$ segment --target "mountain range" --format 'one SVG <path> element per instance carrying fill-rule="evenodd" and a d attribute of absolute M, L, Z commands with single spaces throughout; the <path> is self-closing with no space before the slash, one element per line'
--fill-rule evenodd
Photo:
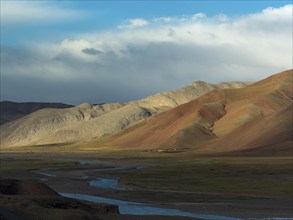
<path fill-rule="evenodd" d="M 97 105 L 94 106 L 89 103 L 84 103 L 76 107 L 59 109 L 53 108 L 47 108 L 36 111 L 26 116 L 4 124 L 0 127 L 1 131 L 1 146 L 14 146 L 73 142 L 95 139 L 104 135 L 117 133 L 134 124 L 146 118 L 173 108 L 196 98 L 214 89 L 231 88 L 237 88 L 246 86 L 246 83 L 236 82 L 213 84 L 197 81 L 187 86 L 174 91 L 159 93 L 141 100 L 124 103 L 116 103 Z"/>
<path fill-rule="evenodd" d="M 98 146 L 102 144 L 114 146 L 170 150 L 195 149 L 199 152 L 256 151 L 270 150 L 270 152 L 289 152 L 292 148 L 292 69 L 271 76 L 255 83 L 229 82 L 214 84 L 198 81 L 177 90 L 159 93 L 141 100 L 124 103 L 117 103 L 94 105 L 87 103 L 68 108 L 46 108 L 35 111 L 27 115 L 1 125 L 1 146 L 6 147 L 47 144 L 91 142 Z"/>

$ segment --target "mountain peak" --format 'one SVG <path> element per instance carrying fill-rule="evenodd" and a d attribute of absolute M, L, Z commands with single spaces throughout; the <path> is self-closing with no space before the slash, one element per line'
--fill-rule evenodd
<path fill-rule="evenodd" d="M 86 102 L 84 103 L 83 103 L 77 106 L 79 108 L 86 109 L 90 109 L 94 107 L 91 103 L 87 102 Z"/>

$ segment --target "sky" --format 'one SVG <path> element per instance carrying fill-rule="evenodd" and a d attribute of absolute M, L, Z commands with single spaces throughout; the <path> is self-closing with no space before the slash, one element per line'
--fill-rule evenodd
<path fill-rule="evenodd" d="M 84 102 L 99 103 L 122 102 L 140 99 L 158 92 L 176 89 L 189 84 L 194 81 L 200 80 L 212 83 L 227 81 L 257 81 L 278 72 L 292 68 L 292 32 L 293 8 L 292 1 L 273 0 L 219 1 L 195 1 L 138 1 L 120 1 L 18 1 L 1 0 L 1 101 L 6 100 L 21 102 L 60 102 L 77 105 Z"/>

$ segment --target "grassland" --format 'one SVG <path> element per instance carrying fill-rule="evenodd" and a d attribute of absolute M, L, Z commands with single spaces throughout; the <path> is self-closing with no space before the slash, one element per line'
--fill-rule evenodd
<path fill-rule="evenodd" d="M 59 147 L 59 153 L 43 153 L 45 146 L 40 147 L 36 147 L 42 155 L 40 158 L 53 157 L 59 156 L 64 158 L 68 157 L 97 159 L 101 161 L 106 161 L 115 164 L 136 164 L 147 165 L 149 168 L 141 169 L 129 169 L 123 170 L 99 172 L 111 176 L 120 178 L 122 183 L 129 184 L 148 189 L 163 190 L 172 190 L 228 194 L 237 194 L 265 196 L 293 196 L 292 182 L 293 170 L 293 162 L 292 157 L 251 157 L 235 156 L 231 157 L 225 156 L 217 156 L 197 155 L 191 152 L 173 153 L 159 153 L 155 151 L 136 150 L 130 149 L 118 150 L 114 148 L 100 148 L 90 152 L 84 151 L 77 154 L 72 154 L 64 153 L 60 155 L 60 152 L 70 150 L 79 150 L 79 146 L 67 146 Z M 34 154 L 28 153 L 22 159 L 12 160 L 2 159 L 1 173 L 23 172 L 28 170 L 52 168 L 57 169 L 73 169 L 77 167 L 76 163 L 68 161 L 40 160 L 30 160 L 29 157 L 35 157 Z M 33 150 L 31 148 L 25 150 Z M 90 147 L 87 149 L 94 149 Z"/>
<path fill-rule="evenodd" d="M 292 183 L 292 158 L 271 158 L 273 157 L 263 158 L 258 157 L 250 158 L 199 158 L 180 158 L 168 157 L 166 158 L 158 158 L 159 163 L 147 169 L 137 170 L 125 170 L 117 172 L 107 172 L 107 174 L 119 175 L 123 180 L 121 181 L 147 188 L 165 190 L 177 190 L 195 192 L 202 192 L 227 194 L 245 194 L 263 196 L 293 196 Z M 149 162 L 149 160 L 145 159 L 131 158 L 137 161 Z"/>

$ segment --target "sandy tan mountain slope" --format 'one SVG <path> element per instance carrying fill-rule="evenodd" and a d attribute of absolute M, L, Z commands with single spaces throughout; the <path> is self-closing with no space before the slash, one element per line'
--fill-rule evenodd
<path fill-rule="evenodd" d="M 74 107 L 71 105 L 69 105 L 61 103 L 45 103 L 31 102 L 21 103 L 6 101 L 1 101 L 0 104 L 0 124 L 1 124 L 12 121 L 19 118 L 29 114 L 35 111 L 45 108 L 65 108 Z"/>
<path fill-rule="evenodd" d="M 17 120 L 4 124 L 0 127 L 1 131 L 1 146 L 15 146 L 72 142 L 87 140 L 100 137 L 105 134 L 113 134 L 117 133 L 147 117 L 157 114 L 166 110 L 187 102 L 202 95 L 211 90 L 225 88 L 237 88 L 246 86 L 248 83 L 234 82 L 212 84 L 199 81 L 174 91 L 159 93 L 141 100 L 124 103 L 114 103 L 94 106 L 88 103 L 83 104 L 72 108 L 64 109 L 43 109 L 26 116 Z"/>
<path fill-rule="evenodd" d="M 185 147 L 192 148 L 196 148 L 200 151 L 208 151 L 212 152 L 221 151 L 231 151 L 256 148 L 260 148 L 264 146 L 271 146 L 272 149 L 281 146 L 284 151 L 292 149 L 292 69 L 284 72 L 277 74 L 244 88 L 236 89 L 232 89 L 214 90 L 192 101 L 155 116 L 140 124 L 132 128 L 127 129 L 123 133 L 113 136 L 109 144 L 114 145 L 122 146 L 162 148 L 180 148 Z"/>

